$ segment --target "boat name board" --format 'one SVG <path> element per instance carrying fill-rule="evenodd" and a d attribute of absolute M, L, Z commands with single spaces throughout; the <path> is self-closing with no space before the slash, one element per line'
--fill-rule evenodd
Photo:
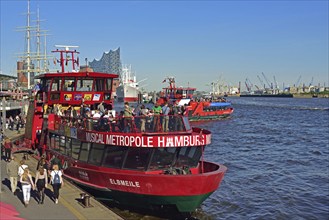
<path fill-rule="evenodd" d="M 191 135 L 169 136 L 139 136 L 129 135 L 107 134 L 91 132 L 86 132 L 85 140 L 88 142 L 103 144 L 110 145 L 122 146 L 143 147 L 173 147 L 198 146 L 202 146 L 208 144 L 210 144 L 211 140 L 211 134 Z"/>

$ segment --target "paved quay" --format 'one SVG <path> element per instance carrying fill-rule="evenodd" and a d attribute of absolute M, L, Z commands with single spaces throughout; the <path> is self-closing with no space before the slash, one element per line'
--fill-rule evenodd
<path fill-rule="evenodd" d="M 6 162 L 1 159 L 1 178 L 2 184 L 0 196 L 0 201 L 15 207 L 20 214 L 18 217 L 25 219 L 29 219 L 33 220 L 38 219 L 45 219 L 49 220 L 56 219 L 56 220 L 65 219 L 72 220 L 77 219 L 81 220 L 94 219 L 108 219 L 119 220 L 123 219 L 95 199 L 91 197 L 90 202 L 91 207 L 84 208 L 80 201 L 80 195 L 83 191 L 68 181 L 64 179 L 64 185 L 60 190 L 59 204 L 55 204 L 51 198 L 52 194 L 52 186 L 48 184 L 48 187 L 45 191 L 45 199 L 44 204 L 38 204 L 36 198 L 36 191 L 31 192 L 31 197 L 29 205 L 25 208 L 22 200 L 23 196 L 21 191 L 16 196 L 11 192 L 9 178 L 6 173 Z M 35 177 L 37 163 L 36 159 L 30 156 L 26 163 L 28 165 L 33 177 Z M 6 130 L 5 135 L 11 139 L 14 140 L 23 134 L 24 130 L 22 128 L 20 134 L 15 131 Z M 14 154 L 18 163 L 23 157 L 22 153 Z M 0 210 L 0 219 L 2 220 L 1 214 Z"/>

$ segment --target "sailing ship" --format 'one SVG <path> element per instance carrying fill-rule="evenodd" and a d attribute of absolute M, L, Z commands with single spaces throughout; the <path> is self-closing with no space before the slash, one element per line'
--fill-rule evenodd
<path fill-rule="evenodd" d="M 132 65 L 127 65 L 122 68 L 121 78 L 119 88 L 118 86 L 116 90 L 117 100 L 120 102 L 137 102 L 140 94 L 138 82 L 137 83 L 136 76 L 132 73 L 131 66 Z"/>
<path fill-rule="evenodd" d="M 41 85 L 35 96 L 31 101 L 29 106 L 25 138 L 31 148 L 35 142 L 44 146 L 46 157 L 48 161 L 55 157 L 61 161 L 63 171 L 66 178 L 94 192 L 95 197 L 101 200 L 113 200 L 119 204 L 155 210 L 175 209 L 181 213 L 188 213 L 192 212 L 219 187 L 227 169 L 225 166 L 204 160 L 204 153 L 211 142 L 211 132 L 208 130 L 190 126 L 188 118 L 183 116 L 171 117 L 176 126 L 170 127 L 169 131 L 162 132 L 159 118 L 155 115 L 147 117 L 140 116 L 108 118 L 93 118 L 85 114 L 86 110 L 81 106 L 88 105 L 92 112 L 99 103 L 103 103 L 109 109 L 115 109 L 112 91 L 113 81 L 119 75 L 95 72 L 63 72 L 41 74 L 37 76 Z M 66 49 L 52 51 L 60 54 L 60 62 L 63 68 L 66 61 L 65 56 L 69 53 L 73 67 L 76 62 L 74 58 L 75 50 Z M 64 115 L 58 114 L 59 110 L 64 111 Z M 81 87 L 90 89 L 77 89 Z"/>

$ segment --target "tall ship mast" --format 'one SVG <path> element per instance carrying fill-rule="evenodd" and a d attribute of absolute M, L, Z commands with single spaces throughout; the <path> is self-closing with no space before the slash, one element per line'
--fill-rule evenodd
<path fill-rule="evenodd" d="M 46 30 L 41 30 L 39 12 L 39 7 L 37 11 L 37 16 L 36 25 L 32 26 L 31 23 L 31 17 L 30 6 L 30 0 L 27 0 L 27 22 L 26 26 L 18 28 L 18 31 L 25 31 L 25 52 L 17 56 L 22 60 L 17 62 L 17 66 L 18 84 L 24 88 L 31 89 L 34 84 L 34 77 L 40 74 L 48 71 L 49 69 L 48 59 L 50 59 L 50 55 L 47 55 L 47 51 Z M 43 53 L 41 52 L 42 48 L 42 37 L 44 37 Z M 35 47 L 31 47 L 34 45 L 32 43 L 35 38 Z"/>

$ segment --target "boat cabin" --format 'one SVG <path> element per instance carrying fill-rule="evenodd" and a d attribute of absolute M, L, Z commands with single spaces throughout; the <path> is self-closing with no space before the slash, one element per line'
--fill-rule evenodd
<path fill-rule="evenodd" d="M 104 101 L 105 104 L 111 105 L 113 101 L 112 92 L 113 79 L 119 76 L 115 74 L 100 73 L 96 72 L 73 72 L 71 73 L 49 73 L 40 75 L 36 78 L 41 80 L 34 90 L 36 94 L 36 98 L 41 104 L 46 103 L 50 106 L 54 104 L 69 105 L 81 105 L 82 102 L 86 104 L 91 105 Z"/>

